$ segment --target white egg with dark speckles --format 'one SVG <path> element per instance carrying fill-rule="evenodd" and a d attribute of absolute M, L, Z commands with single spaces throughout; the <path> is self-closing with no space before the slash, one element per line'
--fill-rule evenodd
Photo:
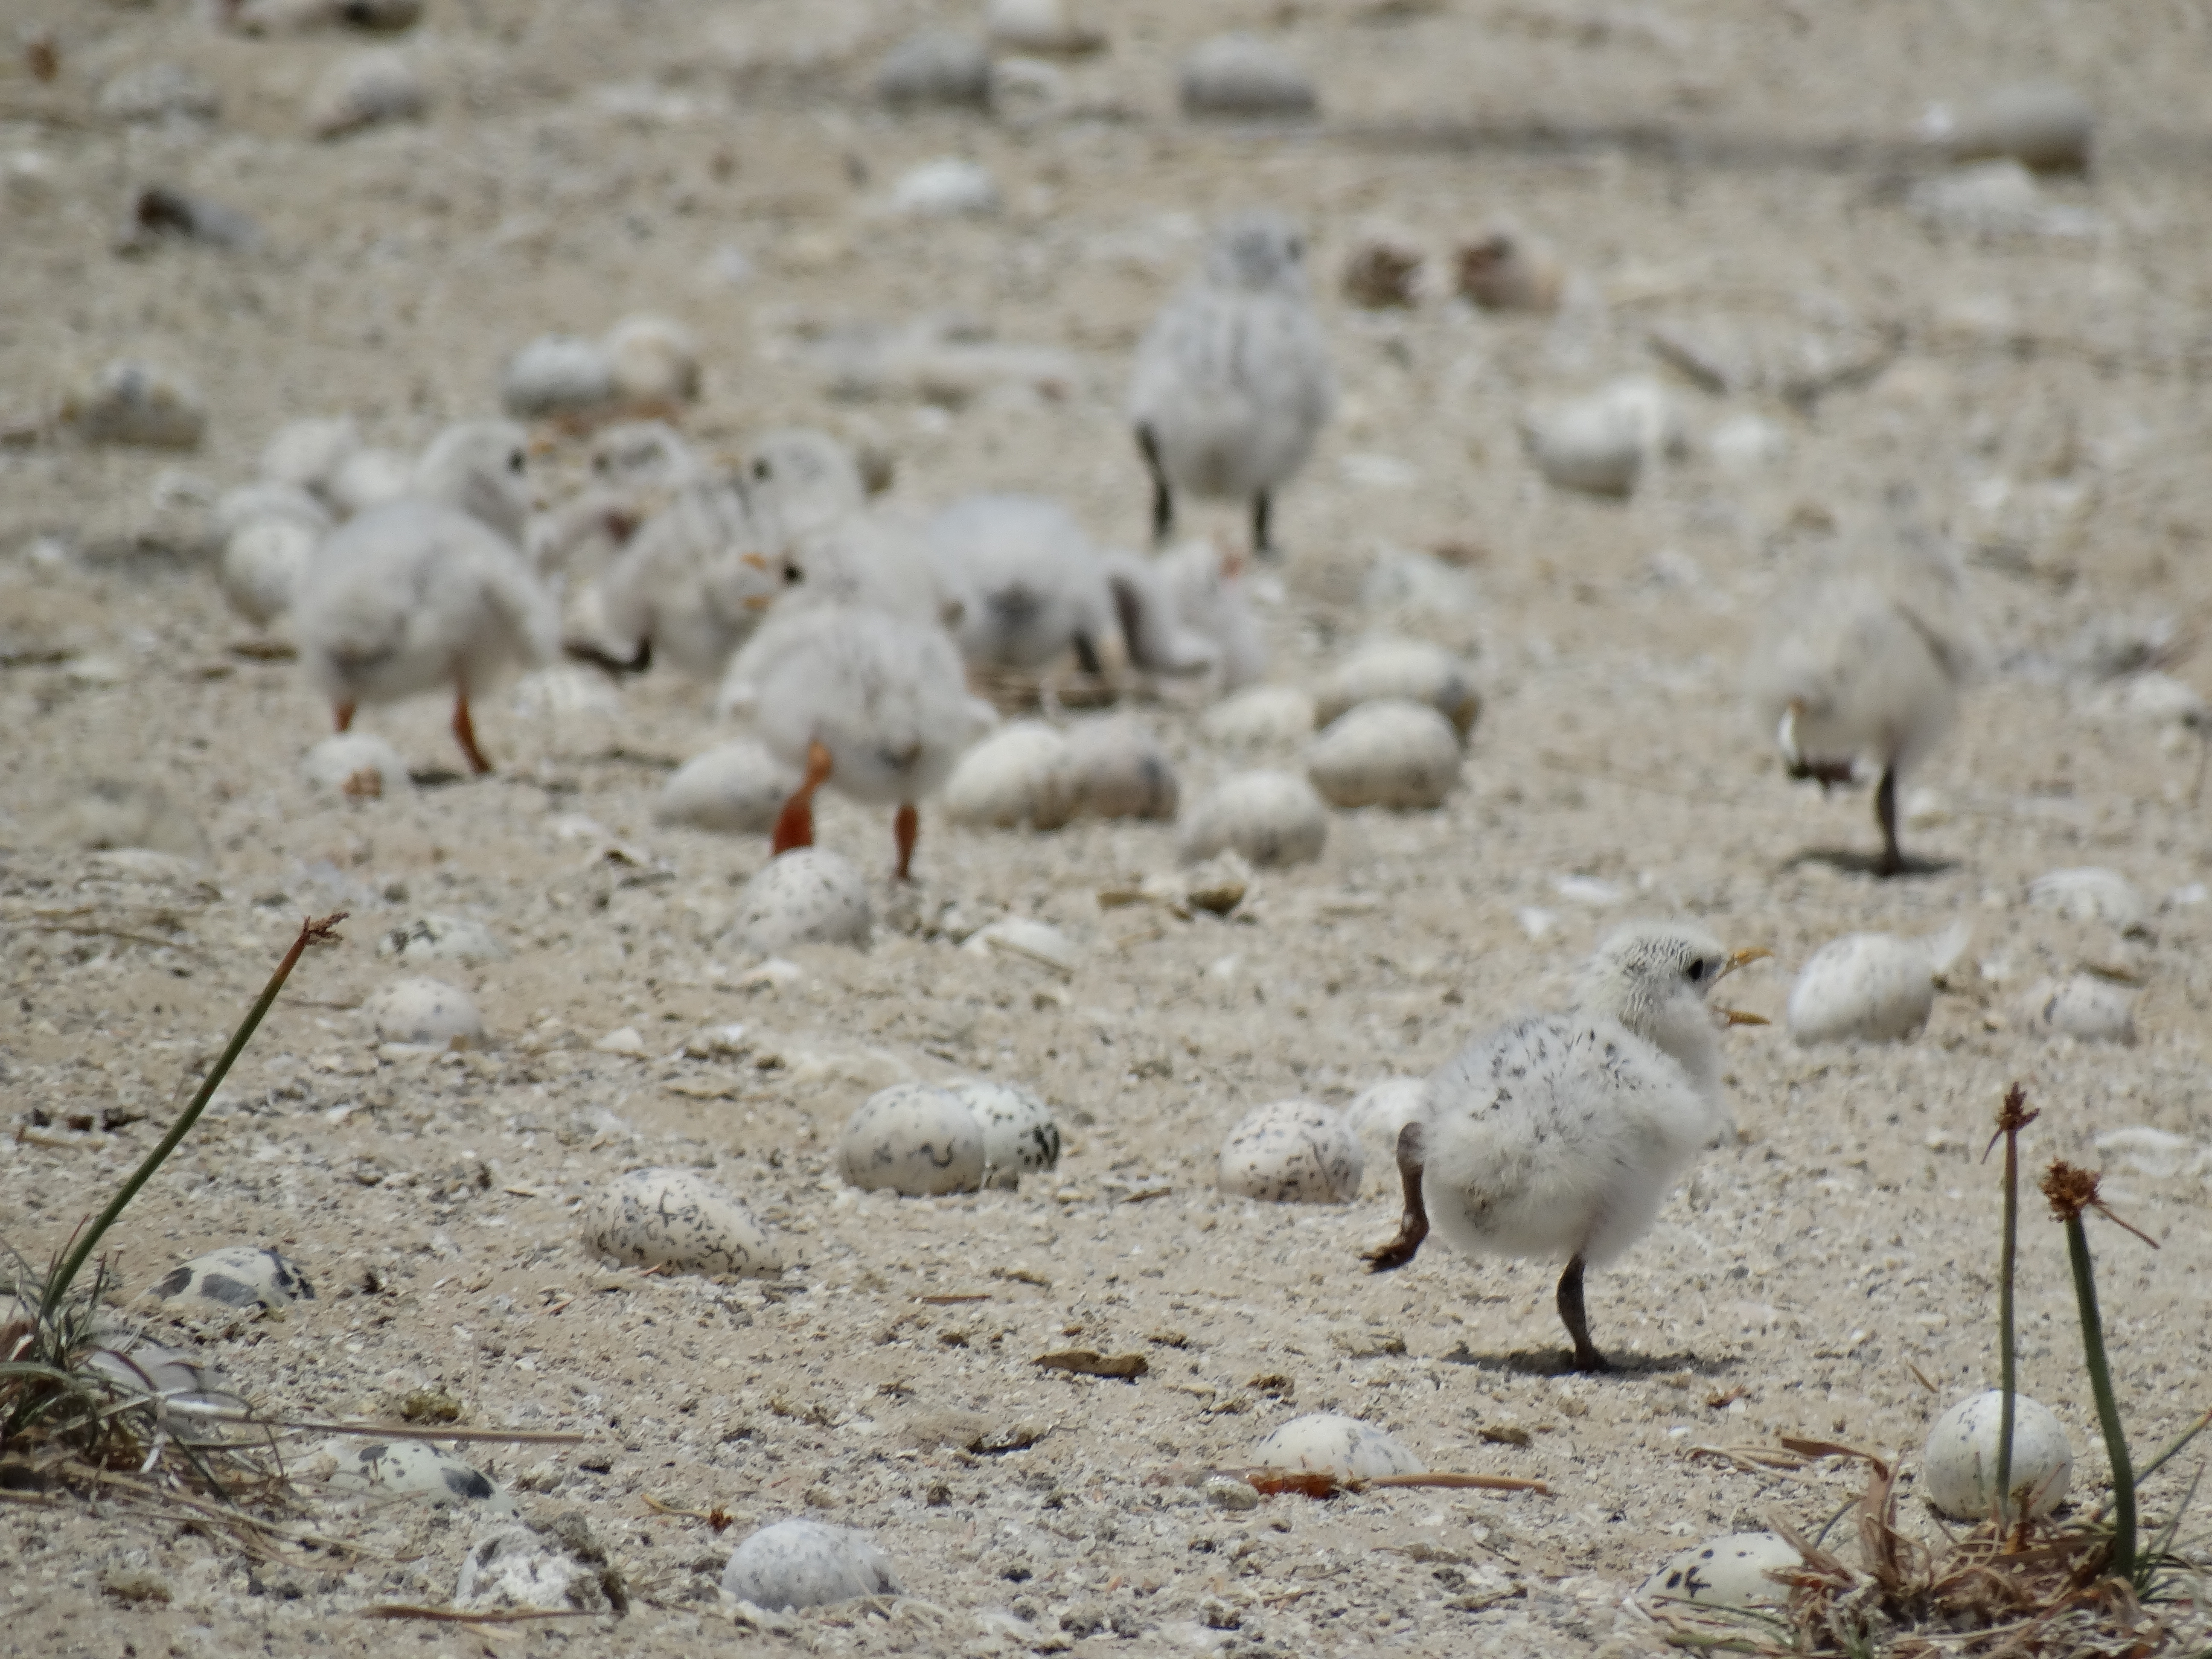
<path fill-rule="evenodd" d="M 1295 686 L 1257 685 L 1243 690 L 1213 705 L 1200 717 L 1200 731 L 1210 742 L 1228 749 L 1283 749 L 1301 747 L 1312 735 L 1316 723 L 1316 703 L 1312 695 Z"/>
<path fill-rule="evenodd" d="M 1352 1416 L 1324 1413 L 1304 1415 L 1281 1425 L 1259 1441 L 1254 1453 L 1254 1463 L 1263 1468 L 1304 1472 L 1327 1472 L 1340 1480 L 1369 1480 L 1382 1476 L 1425 1474 L 1423 1462 L 1387 1432 Z"/>
<path fill-rule="evenodd" d="M 1328 811 L 1319 795 L 1304 778 L 1279 770 L 1258 770 L 1231 776 L 1201 796 L 1182 817 L 1178 830 L 1178 854 L 1185 863 L 1195 863 L 1233 849 L 1255 866 L 1285 866 L 1311 861 L 1320 856 L 1328 836 Z"/>
<path fill-rule="evenodd" d="M 1361 646 L 1322 679 L 1316 693 L 1316 720 L 1325 727 L 1359 704 L 1386 699 L 1399 699 L 1427 704 L 1444 717 L 1463 738 L 1479 715 L 1480 702 L 1469 665 L 1445 648 L 1425 641 L 1386 638 L 1371 641 Z"/>
<path fill-rule="evenodd" d="M 744 737 L 719 745 L 684 763 L 664 784 L 654 808 L 657 821 L 725 833 L 766 834 L 772 830 L 783 805 L 801 782 L 798 774 L 778 760 L 757 738 Z"/>
<path fill-rule="evenodd" d="M 1014 721 L 982 739 L 961 756 L 944 788 L 941 807 L 949 821 L 963 825 L 1054 830 L 1071 821 L 1081 805 L 1081 783 L 1074 753 L 1066 736 L 1042 721 Z"/>
<path fill-rule="evenodd" d="M 1995 1504 L 2003 1394 L 1992 1389 L 1958 1403 L 1941 1415 L 1931 1430 L 1923 1452 L 1921 1492 L 1939 1512 L 1959 1521 L 1987 1520 Z M 2063 1500 L 2070 1481 L 2075 1454 L 2063 1426 L 2051 1411 L 2033 1398 L 2014 1394 L 2015 1418 L 2007 1510 L 2008 1520 L 2017 1512 L 2019 1496 L 2027 1492 L 2028 1513 L 2037 1517 L 2050 1513 Z"/>
<path fill-rule="evenodd" d="M 2132 1044 L 2136 1038 L 2134 1015 L 2136 993 L 2124 985 L 2094 975 L 2076 974 L 2062 981 L 2044 981 L 2030 990 L 2025 998 L 2028 1026 L 2044 1036 L 2070 1036 L 2081 1041 Z"/>
<path fill-rule="evenodd" d="M 469 918 L 433 913 L 386 933 L 377 943 L 378 956 L 395 958 L 404 964 L 433 962 L 477 963 L 504 960 L 508 951 L 483 923 Z"/>
<path fill-rule="evenodd" d="M 1429 704 L 1395 698 L 1364 702 L 1342 714 L 1313 740 L 1307 755 L 1308 774 L 1317 791 L 1333 805 L 1345 809 L 1374 805 L 1403 809 L 1431 809 L 1441 805 L 1460 780 L 1462 757 L 1456 733 L 1449 721 Z"/>
<path fill-rule="evenodd" d="M 741 893 L 738 915 L 724 940 L 726 945 L 756 956 L 770 956 L 802 944 L 833 944 L 866 948 L 872 931 L 872 909 L 865 878 L 850 861 L 823 848 L 800 848 L 777 855 L 750 878 Z"/>
<path fill-rule="evenodd" d="M 195 1297 L 230 1310 L 258 1306 L 276 1310 L 297 1301 L 315 1299 L 312 1285 L 295 1265 L 271 1248 L 239 1245 L 220 1248 L 191 1259 L 174 1268 L 146 1291 L 147 1299 L 166 1303 Z"/>
<path fill-rule="evenodd" d="M 378 1441 L 342 1437 L 326 1443 L 322 1457 L 331 1461 L 327 1479 L 332 1489 L 391 1498 L 422 1498 L 434 1504 L 458 1504 L 481 1505 L 489 1513 L 511 1516 L 518 1511 L 514 1499 L 505 1491 L 467 1462 L 424 1440 Z"/>
<path fill-rule="evenodd" d="M 889 1558 L 865 1532 L 810 1520 L 787 1520 L 759 1529 L 740 1544 L 732 1554 L 721 1577 L 721 1589 L 726 1595 L 771 1611 L 810 1607 L 863 1596 L 902 1595 L 905 1592 Z"/>
<path fill-rule="evenodd" d="M 913 1197 L 972 1191 L 982 1185 L 986 1164 L 984 1131 L 964 1098 L 950 1090 L 926 1084 L 899 1084 L 877 1092 L 852 1115 L 840 1139 L 837 1155 L 838 1171 L 850 1185 L 866 1189 L 887 1189 Z"/>
<path fill-rule="evenodd" d="M 1218 1185 L 1225 1194 L 1273 1202 L 1343 1203 L 1357 1197 L 1365 1163 L 1358 1139 L 1339 1114 L 1314 1102 L 1293 1099 L 1272 1103 L 1252 1110 L 1231 1130 L 1220 1150 Z"/>
<path fill-rule="evenodd" d="M 1048 1171 L 1056 1166 L 1060 1152 L 1060 1136 L 1049 1107 L 1027 1091 L 987 1079 L 969 1078 L 947 1085 L 967 1105 L 982 1133 L 985 1166 L 984 1186 L 1012 1188 L 1023 1174 Z"/>
<path fill-rule="evenodd" d="M 1926 942 L 1878 933 L 1850 933 L 1826 943 L 1806 962 L 1792 988 L 1785 1017 L 1791 1036 L 1802 1045 L 1856 1038 L 1894 1042 L 1911 1036 L 1924 1025 L 1933 1007 L 1935 994 L 1932 957 Z"/>
<path fill-rule="evenodd" d="M 717 1183 L 689 1169 L 654 1168 L 625 1173 L 609 1182 L 586 1206 L 585 1240 L 593 1250 L 634 1265 L 663 1267 L 715 1275 L 773 1277 L 783 1270 L 779 1251 L 739 1199 Z"/>
<path fill-rule="evenodd" d="M 483 1046 L 487 1036 L 481 1013 L 470 993 L 433 978 L 416 975 L 391 981 L 367 997 L 362 1006 L 380 1037 L 386 1042 L 460 1049 Z"/>
<path fill-rule="evenodd" d="M 1704 1606 L 1736 1607 L 1781 1604 L 1788 1600 L 1788 1588 L 1767 1575 L 1773 1571 L 1790 1571 L 1803 1565 L 1799 1553 L 1774 1533 L 1759 1531 L 1720 1536 L 1677 1553 L 1648 1579 L 1637 1595 L 1647 1605 L 1684 1601 Z"/>
<path fill-rule="evenodd" d="M 1068 743 L 1078 781 L 1079 809 L 1085 815 L 1104 818 L 1173 819 L 1179 802 L 1179 783 L 1173 763 L 1158 737 L 1142 723 L 1124 714 L 1078 723 L 1068 733 Z"/>

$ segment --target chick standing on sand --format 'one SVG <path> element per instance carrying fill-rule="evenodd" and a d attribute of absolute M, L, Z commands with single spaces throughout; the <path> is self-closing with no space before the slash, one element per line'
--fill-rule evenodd
<path fill-rule="evenodd" d="M 1589 1339 L 1582 1291 L 1585 1267 L 1613 1259 L 1650 1227 L 1678 1175 L 1729 1121 L 1720 1098 L 1719 1024 L 1765 1024 L 1758 1017 L 1708 1006 L 1706 994 L 1730 970 L 1769 952 L 1757 948 L 1730 952 L 1701 930 L 1683 925 L 1633 924 L 1606 939 L 1585 969 L 1571 1011 L 1522 1018 L 1469 1044 L 1428 1079 L 1420 1111 L 1401 1132 L 1396 1151 L 1406 1206 L 1398 1237 L 1367 1258 L 1376 1273 L 1410 1262 L 1433 1225 L 1464 1252 L 1567 1260 L 1556 1294 L 1558 1309 L 1573 1343 L 1575 1368 L 1589 1372 L 1610 1368 Z"/>
<path fill-rule="evenodd" d="M 1862 760 L 1876 769 L 1875 813 L 1884 844 L 1875 872 L 1893 877 L 1906 868 L 1897 833 L 1898 778 L 1927 755 L 1951 725 L 1978 655 L 1964 607 L 1956 567 L 1934 550 L 1910 545 L 1809 589 L 1796 599 L 1751 672 L 1750 696 L 1763 726 L 1774 732 L 1791 778 L 1817 780 L 1825 787 L 1855 781 Z"/>
<path fill-rule="evenodd" d="M 1309 301 L 1301 235 L 1287 220 L 1272 212 L 1251 212 L 1231 217 L 1217 231 L 1202 273 L 1170 300 L 1139 344 L 1127 405 L 1139 446 L 1154 483 L 1154 541 L 1164 542 L 1174 528 L 1174 490 L 1251 501 L 1254 550 L 1261 557 L 1272 557 L 1271 494 L 1299 470 L 1334 404 L 1334 387 L 1322 329 Z"/>
<path fill-rule="evenodd" d="M 454 691 L 453 733 L 474 772 L 491 769 L 475 741 L 470 698 L 514 667 L 543 664 L 558 646 L 558 611 L 519 547 L 530 510 L 524 434 L 505 422 L 471 422 L 451 427 L 424 453 L 406 495 L 359 514 L 332 534 L 303 571 L 294 613 L 301 659 L 310 676 L 332 702 L 338 731 L 348 730 L 358 703 L 390 702 L 445 685 Z"/>

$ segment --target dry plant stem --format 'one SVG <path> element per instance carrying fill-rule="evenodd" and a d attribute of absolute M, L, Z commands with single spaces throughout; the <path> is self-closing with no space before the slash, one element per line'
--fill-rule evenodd
<path fill-rule="evenodd" d="M 61 1305 L 70 1285 L 113 1223 L 189 1132 L 263 1020 L 309 942 L 336 939 L 335 927 L 346 913 L 337 913 L 322 919 L 303 921 L 299 934 L 189 1104 L 92 1225 L 85 1231 L 59 1268 L 49 1277 L 39 1313 L 41 1324 L 48 1322 Z"/>
<path fill-rule="evenodd" d="M 2018 1133 L 2038 1115 L 2024 1111 L 2025 1092 L 2016 1082 L 2007 1092 L 1996 1119 L 1997 1134 L 2004 1140 L 2002 1239 L 2000 1269 L 2000 1356 L 2002 1398 L 1994 1522 L 2002 1535 L 2007 1504 L 2012 1501 L 2011 1471 L 2016 1413 L 2016 1364 L 2014 1284 L 2018 1213 Z"/>

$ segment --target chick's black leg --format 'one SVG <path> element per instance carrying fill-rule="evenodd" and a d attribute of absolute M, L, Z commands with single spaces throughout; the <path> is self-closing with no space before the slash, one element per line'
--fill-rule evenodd
<path fill-rule="evenodd" d="M 1140 425 L 1136 428 L 1136 438 L 1153 483 L 1152 530 L 1155 546 L 1164 544 L 1173 531 L 1174 508 L 1171 487 L 1160 458 L 1157 440 L 1149 426 Z"/>
<path fill-rule="evenodd" d="M 1612 1367 L 1589 1339 L 1583 1296 L 1584 1261 L 1579 1254 L 1571 1260 L 1558 1283 L 1557 1307 L 1574 1346 L 1574 1369 L 1585 1372 L 1605 1372 Z"/>
<path fill-rule="evenodd" d="M 1396 1146 L 1396 1158 L 1403 1193 L 1403 1209 L 1399 1233 L 1393 1241 L 1363 1258 L 1370 1263 L 1370 1272 L 1378 1273 L 1394 1269 L 1413 1261 L 1430 1229 L 1422 1188 L 1425 1147 L 1422 1127 L 1419 1121 L 1407 1124 L 1401 1132 Z"/>
<path fill-rule="evenodd" d="M 1255 496 L 1253 506 L 1252 519 L 1254 551 L 1255 558 L 1272 561 L 1279 556 L 1271 539 L 1271 497 L 1264 489 Z"/>
<path fill-rule="evenodd" d="M 1896 775 L 1893 766 L 1884 769 L 1875 793 L 1875 811 L 1883 842 L 1883 850 L 1875 872 L 1881 877 L 1896 876 L 1905 871 L 1905 862 L 1899 845 L 1897 830 Z"/>

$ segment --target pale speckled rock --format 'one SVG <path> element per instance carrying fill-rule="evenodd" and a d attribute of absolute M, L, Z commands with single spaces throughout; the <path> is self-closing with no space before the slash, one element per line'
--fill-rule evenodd
<path fill-rule="evenodd" d="M 2049 1036 L 2071 1036 L 2081 1041 L 2132 1044 L 2136 1038 L 2134 1015 L 2136 993 L 2122 984 L 2091 974 L 2076 974 L 2063 981 L 2043 981 L 2030 989 L 2024 999 L 2028 1029 Z"/>
<path fill-rule="evenodd" d="M 888 1189 L 914 1197 L 974 1190 L 983 1183 L 986 1161 L 983 1131 L 964 1098 L 950 1090 L 925 1084 L 899 1084 L 875 1093 L 853 1115 L 840 1139 L 837 1153 L 838 1173 L 851 1185 L 866 1189 Z"/>
<path fill-rule="evenodd" d="M 1995 1503 L 2003 1393 L 1992 1389 L 1954 1405 L 1936 1419 L 1923 1450 L 1921 1494 L 1942 1513 L 1958 1521 L 1985 1521 Z M 2008 1519 L 2017 1512 L 2017 1497 L 2026 1488 L 2028 1514 L 2037 1517 L 2051 1512 L 2063 1498 L 2070 1481 L 2075 1454 L 2063 1426 L 2047 1407 L 2027 1395 L 2014 1394 L 2015 1424 L 2006 1511 Z"/>
<path fill-rule="evenodd" d="M 193 385 L 163 368 L 136 361 L 122 360 L 109 363 L 65 397 L 61 411 L 63 420 L 88 443 L 172 449 L 196 448 L 206 430 L 207 413 L 204 398 Z"/>
<path fill-rule="evenodd" d="M 1179 799 L 1179 785 L 1173 763 L 1158 738 L 1141 722 L 1125 714 L 1079 722 L 1068 732 L 1067 744 L 1078 781 L 1080 811 L 1085 815 L 1104 818 L 1174 819 Z"/>
<path fill-rule="evenodd" d="M 254 1306 L 277 1310 L 297 1301 L 316 1299 L 312 1285 L 295 1266 L 275 1250 L 265 1247 L 240 1245 L 219 1248 L 183 1262 L 148 1288 L 143 1297 L 150 1302 L 183 1305 L 196 1299 L 231 1311 Z"/>
<path fill-rule="evenodd" d="M 507 957 L 507 950 L 483 924 L 471 918 L 432 913 L 386 933 L 377 943 L 377 955 L 395 959 L 403 964 L 437 962 L 476 963 L 500 961 Z"/>
<path fill-rule="evenodd" d="M 571 1610 L 592 1613 L 624 1612 L 628 1604 L 627 1590 L 580 1510 L 570 1510 L 543 1526 L 524 1522 L 496 1528 L 474 1539 L 463 1559 L 453 1601 L 456 1610 L 485 1612 L 514 1609 Z"/>
<path fill-rule="evenodd" d="M 364 1000 L 362 1010 L 383 1041 L 459 1050 L 483 1047 L 487 1037 L 483 1020 L 474 1000 L 466 991 L 430 977 L 412 975 L 386 982 Z"/>
<path fill-rule="evenodd" d="M 1258 685 L 1241 690 L 1208 708 L 1200 720 L 1200 732 L 1211 742 L 1225 748 L 1287 750 L 1302 746 L 1310 738 L 1316 726 L 1316 705 L 1314 696 L 1299 688 L 1279 685 Z"/>
<path fill-rule="evenodd" d="M 773 1612 L 820 1606 L 857 1597 L 905 1594 L 890 1559 L 863 1531 L 808 1520 L 786 1520 L 757 1530 L 732 1552 L 720 1583 L 725 1595 Z"/>
<path fill-rule="evenodd" d="M 419 118 L 427 112 L 430 100 L 428 89 L 404 51 L 386 48 L 350 52 L 331 63 L 310 91 L 303 112 L 307 131 L 317 138 L 332 138 L 377 125 Z"/>
<path fill-rule="evenodd" d="M 351 732 L 331 735 L 315 744 L 301 761 L 301 775 L 313 787 L 363 799 L 404 794 L 414 787 L 404 758 L 387 741 L 370 732 Z"/>
<path fill-rule="evenodd" d="M 748 1278 L 775 1277 L 783 1271 L 780 1251 L 738 1197 L 698 1172 L 674 1167 L 629 1171 L 608 1182 L 586 1207 L 585 1239 L 591 1249 L 637 1266 L 663 1266 L 690 1272 Z"/>
<path fill-rule="evenodd" d="M 1225 1194 L 1273 1202 L 1343 1203 L 1357 1198 L 1364 1170 L 1364 1153 L 1358 1139 L 1339 1114 L 1316 1103 L 1293 1099 L 1270 1103 L 1250 1112 L 1231 1130 L 1220 1150 L 1218 1186 Z"/>
<path fill-rule="evenodd" d="M 398 1440 L 386 1442 L 341 1437 L 326 1443 L 320 1455 L 311 1462 L 308 1472 L 324 1472 L 331 1489 L 383 1498 L 423 1499 L 435 1505 L 452 1504 L 480 1506 L 483 1513 L 505 1516 L 515 1515 L 518 1506 L 510 1494 L 471 1465 L 427 1441 Z"/>
<path fill-rule="evenodd" d="M 1300 1416 L 1278 1426 L 1256 1443 L 1252 1461 L 1261 1468 L 1332 1474 L 1340 1480 L 1370 1480 L 1379 1476 L 1425 1474 L 1424 1462 L 1387 1432 L 1358 1419 L 1337 1413 L 1323 1413 Z"/>
<path fill-rule="evenodd" d="M 1359 1139 L 1367 1166 L 1376 1176 L 1380 1189 L 1393 1193 L 1397 1190 L 1396 1146 L 1404 1127 L 1421 1115 L 1426 1094 L 1426 1080 L 1415 1078 L 1392 1078 L 1373 1084 L 1356 1096 L 1344 1114 L 1348 1128 Z"/>
<path fill-rule="evenodd" d="M 1881 933 L 1851 933 L 1827 942 L 1808 959 L 1795 981 L 1787 1005 L 1786 1021 L 1793 1038 L 1806 1045 L 1857 1037 L 1877 1041 L 1897 1041 L 1911 1036 L 1924 1025 L 1935 1003 L 1934 969 L 1927 943 Z"/>
<path fill-rule="evenodd" d="M 1311 78 L 1302 64 L 1279 46 L 1250 33 L 1233 33 L 1203 40 L 1187 53 L 1179 70 L 1179 98 L 1185 115 L 1243 117 L 1306 116 L 1316 112 L 1319 100 Z"/>
<path fill-rule="evenodd" d="M 833 944 L 867 948 L 874 921 L 866 882 L 855 866 L 838 854 L 821 848 L 800 848 L 775 857 L 749 880 L 741 894 L 737 918 L 725 937 L 725 945 L 762 957 L 776 955 L 800 943 Z"/>
<path fill-rule="evenodd" d="M 664 783 L 654 809 L 657 821 L 726 833 L 766 834 L 772 830 L 782 805 L 801 781 L 798 774 L 780 762 L 757 738 L 744 737 L 719 745 L 686 762 Z"/>
<path fill-rule="evenodd" d="M 1194 802 L 1179 822 L 1177 854 L 1184 862 L 1197 862 L 1232 849 L 1256 866 L 1296 865 L 1319 858 L 1328 837 L 1328 812 L 1319 795 L 1304 778 L 1280 770 L 1263 769 L 1237 775 L 1221 782 Z"/>
<path fill-rule="evenodd" d="M 895 45 L 881 61 L 873 82 L 878 98 L 895 106 L 934 105 L 982 106 L 989 99 L 991 57 L 983 41 L 968 34 L 941 29 L 927 29 L 910 35 Z"/>
<path fill-rule="evenodd" d="M 500 392 L 502 408 L 512 417 L 526 420 L 570 414 L 586 414 L 608 407 L 615 399 L 614 367 L 599 342 L 574 336 L 547 335 L 529 341 L 509 358 L 501 370 Z"/>
<path fill-rule="evenodd" d="M 2088 866 L 2054 870 L 2032 881 L 2027 893 L 2031 906 L 2052 910 L 2069 921 L 2100 921 L 2126 933 L 2142 926 L 2149 908 L 2136 886 L 2117 872 L 2103 867 Z"/>
<path fill-rule="evenodd" d="M 983 1186 L 1013 1189 L 1023 1174 L 1048 1171 L 1056 1166 L 1060 1152 L 1060 1135 L 1049 1107 L 1025 1090 L 984 1079 L 965 1079 L 946 1086 L 969 1107 L 982 1135 L 985 1170 Z"/>
<path fill-rule="evenodd" d="M 1307 755 L 1308 775 L 1318 792 L 1333 805 L 1346 809 L 1375 805 L 1423 811 L 1441 806 L 1460 779 L 1462 758 L 1456 732 L 1449 721 L 1428 703 L 1387 698 L 1361 702 L 1338 717 L 1313 740 Z"/>
<path fill-rule="evenodd" d="M 940 806 L 950 822 L 963 825 L 1054 830 L 1067 823 L 1075 815 L 1081 803 L 1081 782 L 1073 750 L 1066 737 L 1041 720 L 1015 721 L 988 735 L 962 755 L 943 791 Z"/>
<path fill-rule="evenodd" d="M 638 313 L 619 319 L 605 335 L 601 346 L 609 368 L 612 393 L 618 402 L 633 408 L 662 409 L 695 401 L 700 394 L 702 377 L 699 346 L 693 331 L 674 319 L 653 313 Z"/>
<path fill-rule="evenodd" d="M 1797 1551 L 1772 1532 L 1761 1531 L 1726 1534 L 1685 1550 L 1670 1558 L 1637 1592 L 1638 1601 L 1654 1606 L 1686 1601 L 1717 1608 L 1779 1605 L 1788 1600 L 1789 1588 L 1767 1575 L 1771 1571 L 1789 1571 L 1801 1567 L 1803 1560 Z"/>
<path fill-rule="evenodd" d="M 922 163 L 903 173 L 894 184 L 889 202 L 892 211 L 911 217 L 943 218 L 988 215 L 997 211 L 1000 204 L 1000 191 L 990 172 L 980 165 L 958 157 L 939 157 Z"/>
<path fill-rule="evenodd" d="M 1445 718 L 1463 738 L 1479 715 L 1480 702 L 1470 667 L 1451 652 L 1426 641 L 1379 638 L 1363 644 L 1322 679 L 1315 696 L 1315 720 L 1324 727 L 1361 703 L 1388 699 L 1400 699 L 1428 704 Z"/>

